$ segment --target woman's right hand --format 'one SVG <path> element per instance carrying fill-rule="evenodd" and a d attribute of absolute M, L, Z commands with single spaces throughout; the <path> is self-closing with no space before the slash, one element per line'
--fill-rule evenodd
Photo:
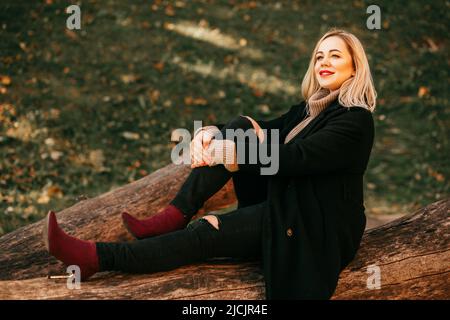
<path fill-rule="evenodd" d="M 214 134 L 220 131 L 216 126 L 209 126 L 205 127 L 202 127 L 198 133 L 194 137 L 191 142 L 190 147 L 191 168 L 206 166 L 210 164 L 212 160 L 207 150 L 211 141 L 214 137 Z"/>

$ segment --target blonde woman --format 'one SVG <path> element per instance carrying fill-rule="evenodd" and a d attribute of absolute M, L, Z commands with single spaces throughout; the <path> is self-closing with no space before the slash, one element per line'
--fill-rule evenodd
<path fill-rule="evenodd" d="M 373 112 L 376 104 L 376 94 L 367 58 L 360 41 L 347 31 L 333 29 L 321 37 L 313 50 L 308 69 L 303 79 L 301 91 L 304 99 L 278 118 L 268 121 L 259 121 L 247 116 L 238 116 L 224 125 L 202 127 L 195 135 L 191 145 L 192 171 L 176 196 L 165 209 L 144 220 L 139 220 L 125 212 L 122 216 L 125 227 L 139 240 L 122 243 L 105 243 L 80 240 L 66 234 L 58 225 L 53 211 L 48 214 L 44 237 L 49 253 L 65 263 L 80 266 L 83 281 L 99 271 L 114 270 L 133 273 L 146 273 L 173 269 L 186 264 L 196 263 L 217 257 L 261 260 L 266 289 L 266 299 L 329 299 L 334 293 L 340 272 L 352 261 L 359 247 L 366 223 L 363 193 L 363 176 L 369 160 L 374 138 Z M 222 215 L 211 215 L 189 222 L 204 202 L 220 189 L 232 177 L 238 202 L 238 209 Z M 246 153 L 253 147 L 259 148 L 264 144 L 277 144 L 279 167 L 274 175 L 261 175 L 261 169 L 266 165 L 258 158 L 256 162 L 238 163 L 236 144 L 243 143 Z M 252 141 L 221 138 L 227 129 L 247 129 L 258 139 Z M 280 139 L 276 139 L 271 130 L 278 130 Z"/>

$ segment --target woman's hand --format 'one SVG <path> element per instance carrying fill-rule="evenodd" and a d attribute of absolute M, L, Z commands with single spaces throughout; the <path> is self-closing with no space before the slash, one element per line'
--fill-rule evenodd
<path fill-rule="evenodd" d="M 204 166 L 210 165 L 212 162 L 211 156 L 208 151 L 208 148 L 210 144 L 212 139 L 214 138 L 214 134 L 220 131 L 217 127 L 213 126 L 208 126 L 206 127 L 202 127 L 198 133 L 194 137 L 190 144 L 190 148 L 191 168 L 199 167 Z"/>
<path fill-rule="evenodd" d="M 248 116 L 243 116 L 245 117 L 251 122 L 254 128 L 256 134 L 258 138 L 260 143 L 262 143 L 264 140 L 264 133 L 261 128 L 260 126 L 255 120 Z"/>
<path fill-rule="evenodd" d="M 208 148 L 208 152 L 211 159 L 209 163 L 210 166 L 214 166 L 219 164 L 223 164 L 226 169 L 231 172 L 239 171 L 239 167 L 237 161 L 236 145 L 234 141 L 225 139 L 221 140 L 213 139 Z"/>

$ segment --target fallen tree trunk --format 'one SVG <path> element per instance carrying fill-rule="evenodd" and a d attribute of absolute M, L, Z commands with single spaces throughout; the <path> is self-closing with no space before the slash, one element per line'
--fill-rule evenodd
<path fill-rule="evenodd" d="M 123 226 L 121 219 L 121 211 L 127 211 L 137 217 L 142 218 L 156 213 L 165 206 L 172 199 L 191 170 L 189 166 L 178 166 L 171 164 L 139 180 L 94 198 L 81 201 L 73 206 L 57 213 L 58 221 L 62 228 L 70 234 L 83 239 L 109 242 L 128 241 L 133 239 Z M 0 238 L 0 280 L 19 280 L 45 276 L 50 272 L 61 272 L 62 266 L 58 261 L 50 257 L 45 250 L 41 235 L 43 220 L 36 223 L 25 226 Z M 236 202 L 231 179 L 221 190 L 205 203 L 204 207 L 199 211 L 198 216 L 210 211 L 225 208 Z"/>
<path fill-rule="evenodd" d="M 89 281 L 81 284 L 81 289 L 69 290 L 64 279 L 47 279 L 47 274 L 65 274 L 64 266 L 46 253 L 41 236 L 43 220 L 0 237 L 0 299 L 264 299 L 264 284 L 259 262 L 220 260 L 186 266 L 171 271 L 144 275 L 134 275 L 108 272 L 98 273 Z M 411 215 L 401 218 L 386 225 L 366 231 L 359 251 L 355 259 L 342 273 L 334 299 L 446 299 L 450 298 L 449 251 L 449 222 L 450 198 L 428 206 Z M 155 213 L 171 200 L 190 170 L 188 166 L 169 165 L 140 180 L 92 199 L 85 200 L 57 214 L 62 227 L 71 234 L 84 239 L 107 241 L 125 241 L 132 240 L 120 221 L 120 214 L 124 209 L 139 217 Z M 228 207 L 236 202 L 231 180 L 224 188 L 208 201 L 199 214 Z M 370 289 L 367 282 L 372 270 L 380 270 L 379 289 Z"/>

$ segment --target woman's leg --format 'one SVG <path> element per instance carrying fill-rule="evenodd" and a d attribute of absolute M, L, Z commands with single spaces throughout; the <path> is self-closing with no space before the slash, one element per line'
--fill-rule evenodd
<path fill-rule="evenodd" d="M 233 181 L 236 197 L 238 201 L 238 208 L 242 208 L 260 203 L 267 199 L 267 190 L 268 176 L 260 175 L 256 175 L 240 172 L 238 171 L 233 173 Z"/>
<path fill-rule="evenodd" d="M 170 203 L 181 210 L 190 218 L 196 214 L 199 209 L 203 206 L 205 202 L 222 188 L 230 178 L 232 178 L 238 204 L 238 208 L 244 207 L 262 202 L 267 199 L 267 176 L 261 176 L 244 173 L 238 171 L 231 173 L 222 165 L 218 165 L 211 167 L 206 166 L 195 168 L 192 170 L 175 197 Z"/>
<path fill-rule="evenodd" d="M 173 200 L 170 203 L 181 210 L 190 220 L 204 204 L 205 202 L 222 188 L 232 176 L 232 173 L 226 169 L 223 165 L 217 165 L 212 167 L 206 166 L 193 168 L 186 179 L 183 183 Z"/>
<path fill-rule="evenodd" d="M 264 211 L 266 207 L 266 201 L 255 205 L 242 208 L 217 216 L 219 223 L 218 230 L 203 218 L 192 221 L 185 229 L 146 239 L 123 243 L 96 243 L 97 253 L 99 259 L 100 271 L 114 270 L 132 273 L 147 273 L 170 270 L 180 266 L 204 261 L 212 258 L 225 257 L 244 259 L 259 259 L 261 255 L 261 230 Z"/>
<path fill-rule="evenodd" d="M 211 167 L 206 166 L 193 169 L 183 184 L 175 197 L 170 203 L 178 208 L 182 211 L 189 217 L 194 216 L 207 200 L 221 189 L 227 182 L 232 177 L 237 198 L 240 207 L 258 203 L 266 200 L 266 193 L 267 177 L 246 174 L 238 171 L 232 173 L 226 169 L 223 165 L 218 165 Z M 225 137 L 226 129 L 241 129 L 245 130 L 254 128 L 251 122 L 247 117 L 239 116 L 230 121 L 221 129 L 222 137 Z"/>
<path fill-rule="evenodd" d="M 163 211 L 144 220 L 139 220 L 126 213 L 123 214 L 124 222 L 130 232 L 138 238 L 145 238 L 177 230 L 183 228 L 204 204 L 207 200 L 222 188 L 230 178 L 233 178 L 239 208 L 264 201 L 266 197 L 267 176 L 251 176 L 238 171 L 233 173 L 228 171 L 222 164 L 211 167 L 207 166 L 194 168 L 192 170 L 175 197 Z M 221 130 L 223 138 L 225 137 L 226 129 L 241 129 L 245 130 L 253 128 L 251 121 L 242 116 L 238 116 L 227 123 Z"/>

